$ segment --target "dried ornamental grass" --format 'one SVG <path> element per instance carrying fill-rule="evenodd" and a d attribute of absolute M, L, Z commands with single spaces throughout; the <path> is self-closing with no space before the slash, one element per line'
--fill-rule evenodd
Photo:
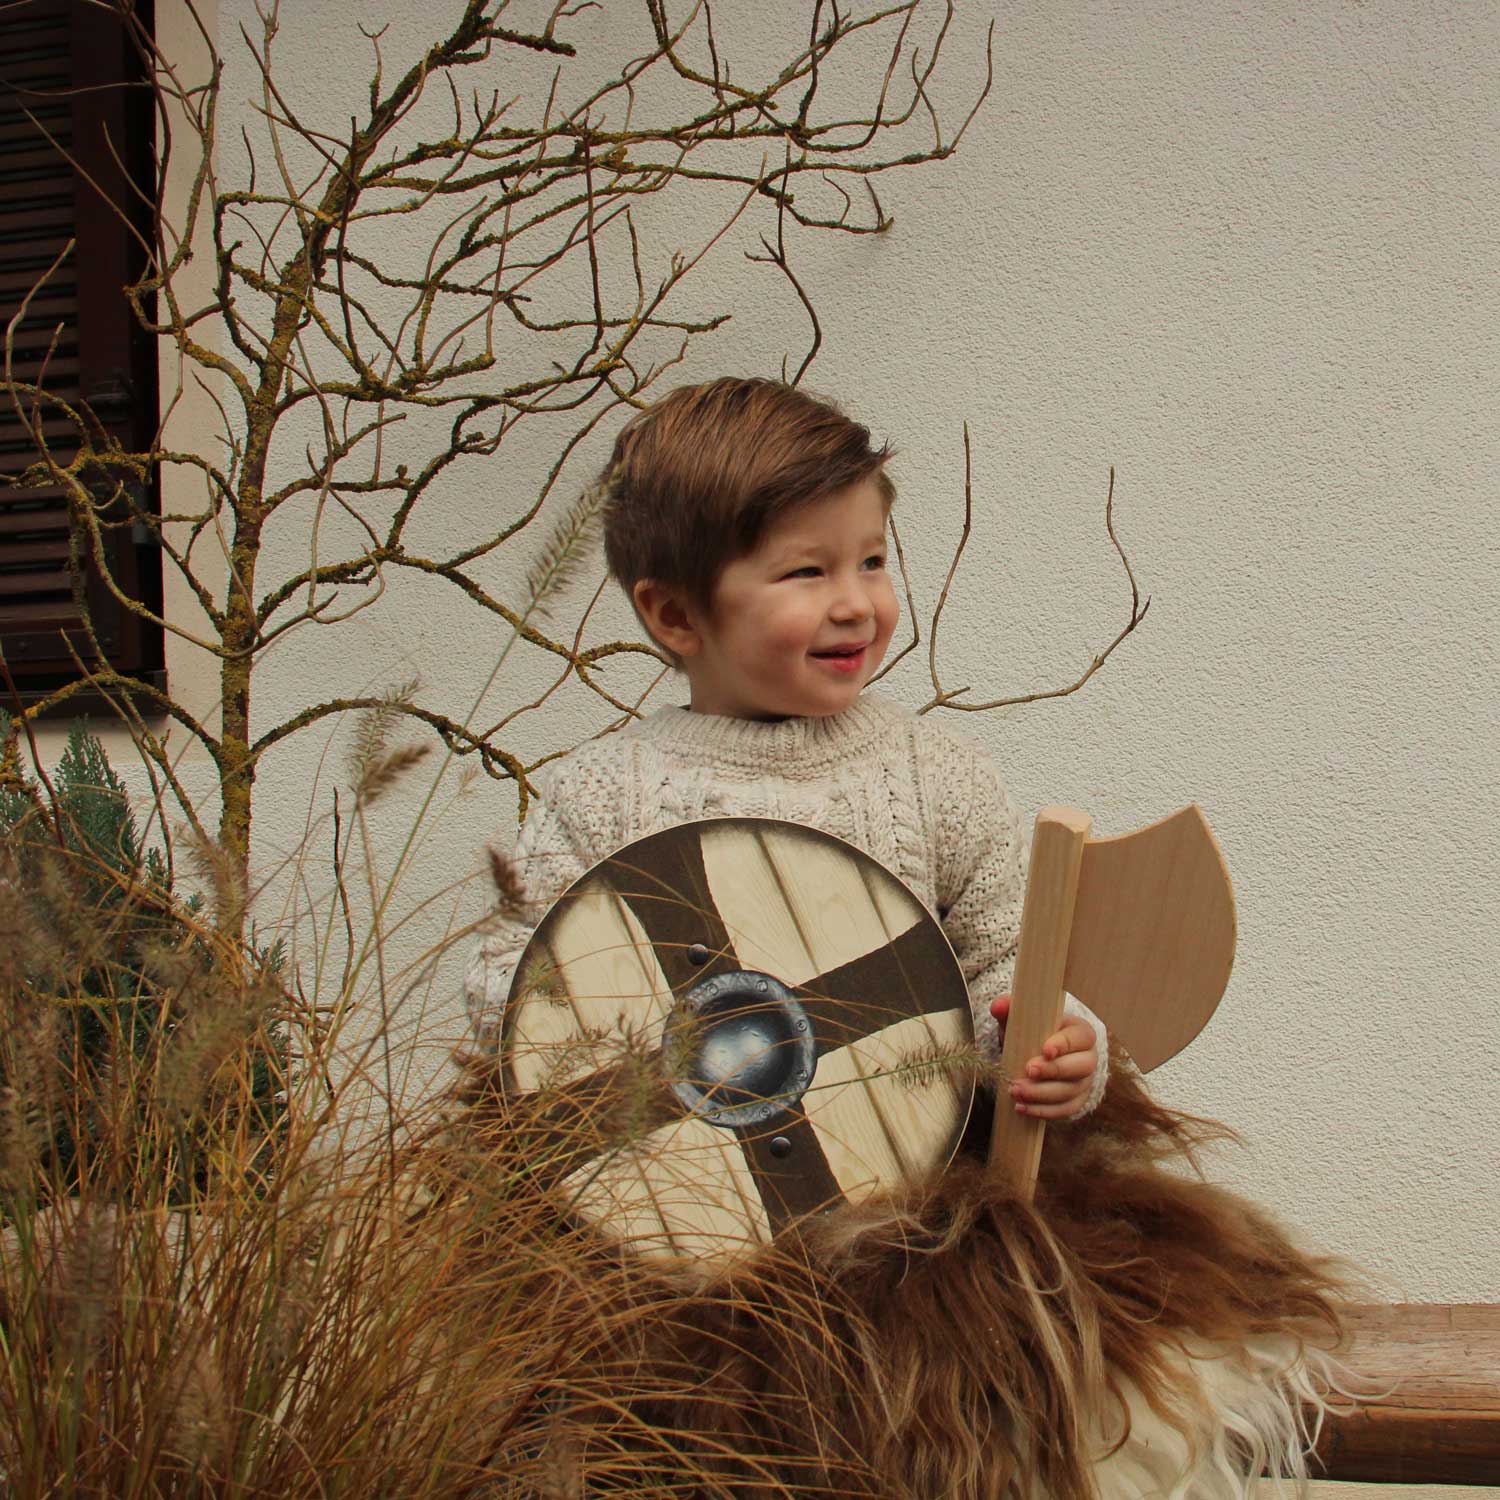
<path fill-rule="evenodd" d="M 1253 1206 L 1160 1164 L 1188 1153 L 1201 1131 L 1150 1102 L 1123 1065 L 1098 1116 L 1048 1153 L 1036 1209 L 1017 1203 L 974 1165 L 824 1218 L 721 1275 L 651 1263 L 571 1220 L 555 1185 L 570 1163 L 650 1128 L 628 1108 L 571 1120 L 547 1113 L 545 1093 L 518 1113 L 476 1063 L 461 1101 L 410 1125 L 396 1151 L 338 1140 L 302 1100 L 275 1145 L 275 1171 L 247 1173 L 244 1140 L 221 1134 L 215 1171 L 188 1209 L 136 1192 L 128 1206 L 91 1192 L 46 1203 L 9 1196 L 0 1273 L 0 1467 L 16 1495 L 567 1496 L 781 1497 L 1112 1497 L 1193 1469 L 1202 1497 L 1234 1496 L 1261 1466 L 1296 1473 L 1310 1414 L 1339 1377 L 1327 1354 L 1338 1339 L 1339 1269 L 1304 1255 Z"/>

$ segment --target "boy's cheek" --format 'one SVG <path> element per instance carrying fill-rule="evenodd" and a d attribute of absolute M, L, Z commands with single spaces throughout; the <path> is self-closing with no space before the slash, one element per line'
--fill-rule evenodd
<path fill-rule="evenodd" d="M 810 648 L 810 644 L 818 638 L 819 623 L 816 619 L 792 617 L 770 624 L 765 636 L 773 650 L 780 654 L 805 655 Z"/>
<path fill-rule="evenodd" d="M 887 575 L 884 600 L 877 603 L 877 621 L 880 632 L 878 643 L 882 650 L 889 644 L 900 618 L 900 605 L 892 583 Z"/>

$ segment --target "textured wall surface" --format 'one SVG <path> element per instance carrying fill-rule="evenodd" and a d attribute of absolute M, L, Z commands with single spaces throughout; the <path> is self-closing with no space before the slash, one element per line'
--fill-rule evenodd
<path fill-rule="evenodd" d="M 880 239 L 791 238 L 798 270 L 820 310 L 827 343 L 807 383 L 838 398 L 900 450 L 893 469 L 920 615 L 931 612 L 962 516 L 964 422 L 972 434 L 976 527 L 940 637 L 944 683 L 991 698 L 1067 684 L 1124 622 L 1129 593 L 1102 526 L 1107 469 L 1115 465 L 1118 532 L 1153 603 L 1145 624 L 1079 695 L 960 720 L 994 754 L 1024 808 L 1061 800 L 1090 809 L 1101 832 L 1122 832 L 1196 799 L 1215 825 L 1238 888 L 1241 948 L 1225 1004 L 1197 1044 L 1155 1076 L 1166 1101 L 1239 1126 L 1246 1144 L 1215 1159 L 1213 1172 L 1276 1208 L 1312 1240 L 1384 1276 L 1381 1296 L 1486 1301 L 1500 1295 L 1495 879 L 1500 440 L 1494 418 L 1500 375 L 1500 118 L 1493 107 L 1500 10 L 1452 4 L 1054 4 L 997 8 L 994 90 L 955 158 L 881 187 L 896 225 Z M 455 703 L 483 683 L 494 655 L 463 610 L 400 591 L 350 629 L 290 638 L 267 671 L 266 716 L 357 678 L 376 685 L 420 673 L 431 695 Z M 357 105 L 366 53 L 355 23 L 389 19 L 388 67 L 416 56 L 425 20 L 376 3 L 285 3 L 278 62 L 287 96 L 337 122 Z M 690 302 L 736 313 L 682 375 L 771 372 L 806 349 L 807 323 L 785 286 L 741 255 L 756 243 L 750 225 L 725 237 Z M 514 823 L 514 795 L 485 783 L 431 824 L 407 891 L 414 899 L 469 867 L 480 836 Z M 258 850 L 267 870 L 302 838 L 324 741 L 314 737 L 266 762 Z M 982 85 L 988 7 L 961 3 L 936 93 L 955 118 Z M 230 64 L 223 166 L 238 169 L 238 123 L 257 129 L 238 28 L 255 20 L 248 0 L 221 0 L 217 33 Z M 520 730 L 519 747 L 535 754 L 599 727 L 598 706 L 574 693 Z M 726 50 L 802 32 L 806 7 L 782 0 L 722 19 Z M 523 470 L 449 492 L 450 514 L 478 530 L 519 503 Z M 425 980 L 426 1077 L 456 1021 L 453 961 Z M 572 34 L 603 46 L 636 24 L 627 5 L 578 16 Z M 649 245 L 699 245 L 714 225 L 663 215 L 649 222 Z M 474 885 L 412 925 L 424 941 L 479 909 Z M 926 701 L 924 648 L 886 681 L 897 697 Z M 581 485 L 608 449 L 603 429 L 572 476 Z M 202 662 L 177 651 L 178 686 L 204 682 Z M 514 702 L 537 683 L 524 669 L 501 692 Z M 628 623 L 617 605 L 602 614 L 597 639 Z"/>

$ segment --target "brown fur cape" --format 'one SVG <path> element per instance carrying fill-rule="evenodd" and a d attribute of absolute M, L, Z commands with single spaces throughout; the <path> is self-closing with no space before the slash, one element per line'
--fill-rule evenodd
<path fill-rule="evenodd" d="M 1020 1203 L 985 1170 L 975 1143 L 942 1173 L 890 1195 L 825 1214 L 714 1280 L 649 1263 L 581 1228 L 566 1229 L 575 1274 L 597 1297 L 598 1327 L 574 1330 L 533 1393 L 537 1464 L 549 1493 L 761 1497 L 792 1494 L 911 1500 L 1102 1500 L 1243 1495 L 1260 1472 L 1298 1476 L 1330 1396 L 1349 1387 L 1336 1359 L 1344 1284 L 1336 1264 L 1298 1249 L 1268 1213 L 1196 1174 L 1194 1148 L 1229 1131 L 1155 1105 L 1125 1057 L 1117 1054 L 1105 1100 L 1090 1118 L 1049 1131 L 1035 1204 Z M 507 1109 L 486 1069 L 470 1072 L 465 1133 L 486 1141 L 499 1201 L 528 1193 L 528 1124 Z M 539 1331 L 559 1273 L 551 1260 L 535 1291 Z"/>

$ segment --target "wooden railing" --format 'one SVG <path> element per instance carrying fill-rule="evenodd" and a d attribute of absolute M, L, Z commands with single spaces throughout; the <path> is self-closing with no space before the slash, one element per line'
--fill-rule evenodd
<path fill-rule="evenodd" d="M 1313 1465 L 1315 1477 L 1366 1482 L 1500 1485 L 1500 1304 L 1411 1304 L 1362 1306 L 1350 1320 L 1354 1336 L 1348 1362 L 1391 1392 L 1326 1425 L 1317 1449 L 1323 1472 Z"/>

